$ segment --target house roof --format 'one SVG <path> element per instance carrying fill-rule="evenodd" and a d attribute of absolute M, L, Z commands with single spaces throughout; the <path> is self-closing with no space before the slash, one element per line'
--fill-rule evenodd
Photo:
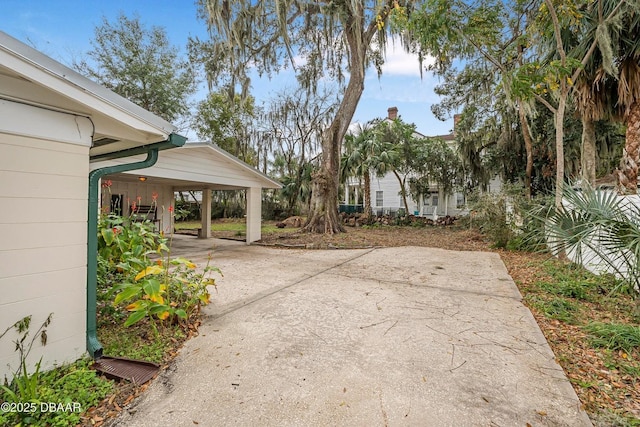
<path fill-rule="evenodd" d="M 176 190 L 223 189 L 240 189 L 252 187 L 269 188 L 282 188 L 281 184 L 225 151 L 214 144 L 205 142 L 194 142 L 175 149 L 160 152 L 157 163 L 153 167 L 114 175 L 111 177 L 127 181 L 137 181 L 139 176 L 145 176 L 148 183 L 156 183 L 170 185 Z M 136 157 L 124 159 L 115 159 L 91 164 L 91 168 L 95 169 L 133 161 Z"/>
<path fill-rule="evenodd" d="M 175 126 L 108 89 L 92 81 L 66 66 L 0 31 L 0 97 L 89 118 L 94 126 L 93 144 L 90 152 L 91 156 L 116 152 L 167 140 L 169 136 L 177 131 Z"/>
<path fill-rule="evenodd" d="M 432 138 L 438 138 L 443 140 L 446 142 L 451 141 L 455 141 L 455 134 L 453 133 L 449 133 L 451 134 L 441 135 L 437 135 Z"/>

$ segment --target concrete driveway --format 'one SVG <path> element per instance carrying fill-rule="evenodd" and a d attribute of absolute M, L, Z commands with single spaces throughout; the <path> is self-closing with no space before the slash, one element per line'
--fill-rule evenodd
<path fill-rule="evenodd" d="M 591 426 L 574 392 L 544 338 L 497 253 L 459 252 L 417 247 L 322 251 L 282 250 L 218 241 L 212 260 L 224 273 L 197 337 L 188 342 L 173 365 L 152 384 L 142 398 L 122 413 L 115 426 L 540 426 Z M 188 255 L 202 263 L 210 241 L 179 237 L 174 243 L 174 253 Z"/>

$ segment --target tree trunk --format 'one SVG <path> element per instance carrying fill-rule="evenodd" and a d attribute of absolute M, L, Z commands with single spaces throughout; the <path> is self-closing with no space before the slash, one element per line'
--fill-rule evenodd
<path fill-rule="evenodd" d="M 405 215 L 409 214 L 408 204 L 406 196 L 405 182 L 404 181 L 397 172 L 397 171 L 394 170 L 393 172 L 396 177 L 398 180 L 400 186 L 400 190 L 401 196 L 402 197 L 405 208 Z"/>
<path fill-rule="evenodd" d="M 372 210 L 371 203 L 371 188 L 370 181 L 371 176 L 369 171 L 366 171 L 363 178 L 364 183 L 363 206 L 363 217 L 366 223 L 368 223 L 370 219 Z"/>
<path fill-rule="evenodd" d="M 564 136 L 564 117 L 566 105 L 567 93 L 563 88 L 559 98 L 557 111 L 554 115 L 555 120 L 556 134 L 556 180 L 555 203 L 556 208 L 560 208 L 562 205 L 562 201 L 564 185 L 564 148 L 563 144 Z"/>
<path fill-rule="evenodd" d="M 349 49 L 350 77 L 341 103 L 334 119 L 329 127 L 323 134 L 321 145 L 322 150 L 321 165 L 319 170 L 313 174 L 311 211 L 302 230 L 308 232 L 334 234 L 345 231 L 338 218 L 338 204 L 339 172 L 342 141 L 351 122 L 364 88 L 365 66 L 365 56 L 373 36 L 373 31 L 357 34 L 353 31 L 347 31 L 345 35 Z M 347 19 L 346 28 L 359 28 L 354 21 L 362 16 Z"/>
<path fill-rule="evenodd" d="M 531 190 L 533 166 L 533 145 L 527 120 L 524 109 L 519 100 L 518 105 L 518 113 L 525 145 L 526 157 L 525 184 L 525 194 L 527 199 L 531 199 L 532 194 Z"/>
<path fill-rule="evenodd" d="M 581 175 L 583 188 L 588 184 L 591 188 L 595 188 L 596 172 L 596 143 L 595 126 L 594 121 L 589 117 L 583 114 L 582 119 L 582 134 L 581 157 Z"/>
<path fill-rule="evenodd" d="M 630 107 L 629 112 L 625 115 L 626 135 L 625 147 L 620 167 L 621 171 L 618 171 L 619 189 L 624 194 L 637 194 L 638 164 L 640 161 L 639 157 L 640 143 L 640 101 L 635 101 Z"/>

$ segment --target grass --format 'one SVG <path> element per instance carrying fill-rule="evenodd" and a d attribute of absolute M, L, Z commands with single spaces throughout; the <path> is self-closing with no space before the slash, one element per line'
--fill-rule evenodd
<path fill-rule="evenodd" d="M 591 341 L 594 346 L 606 348 L 610 350 L 621 350 L 628 353 L 640 348 L 640 326 L 637 326 L 628 324 L 612 323 L 592 322 L 585 326 L 585 330 L 592 336 Z"/>
<path fill-rule="evenodd" d="M 187 336 L 183 328 L 177 325 L 159 328 L 155 333 L 146 320 L 126 328 L 122 326 L 122 322 L 98 329 L 98 337 L 104 348 L 104 355 L 148 361 L 161 364 L 167 361 L 167 358 L 176 352 L 180 344 Z"/>

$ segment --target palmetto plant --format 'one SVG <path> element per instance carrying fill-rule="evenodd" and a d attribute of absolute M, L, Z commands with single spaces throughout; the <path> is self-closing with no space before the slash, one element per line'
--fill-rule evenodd
<path fill-rule="evenodd" d="M 573 261 L 595 272 L 602 273 L 612 273 L 625 283 L 640 303 L 640 199 L 617 196 L 614 191 L 587 189 L 578 190 L 568 187 L 564 192 L 563 205 L 548 212 L 545 219 L 544 234 L 549 247 L 554 254 L 564 254 Z"/>

